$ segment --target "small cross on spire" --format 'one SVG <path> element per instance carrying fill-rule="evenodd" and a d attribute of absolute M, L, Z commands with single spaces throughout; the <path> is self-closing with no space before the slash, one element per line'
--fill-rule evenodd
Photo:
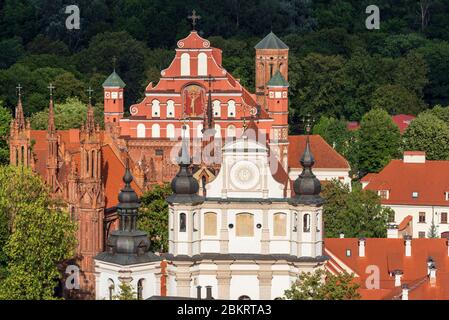
<path fill-rule="evenodd" d="M 195 27 L 197 23 L 197 20 L 201 19 L 201 16 L 197 15 L 196 14 L 196 10 L 192 10 L 192 15 L 190 15 L 189 14 L 188 19 L 192 20 L 192 25 L 194 31 L 195 29 Z"/>
<path fill-rule="evenodd" d="M 305 117 L 302 118 L 302 121 L 305 125 L 305 130 L 307 135 L 309 135 L 311 130 L 312 125 L 314 121 L 314 120 L 311 116 L 309 112 Z"/>
<path fill-rule="evenodd" d="M 23 88 L 19 83 L 17 87 L 16 86 L 17 92 L 19 97 L 21 97 L 21 89 Z"/>
<path fill-rule="evenodd" d="M 47 87 L 50 91 L 50 97 L 54 96 L 53 95 L 53 89 L 55 89 L 55 87 L 50 83 L 51 84 Z"/>
<path fill-rule="evenodd" d="M 91 104 L 92 97 L 92 93 L 93 91 L 91 87 L 89 85 L 89 87 L 86 91 L 88 92 L 89 98 L 89 103 Z"/>
<path fill-rule="evenodd" d="M 212 82 L 217 81 L 211 76 L 213 75 L 209 74 L 207 79 L 209 90 L 210 92 L 211 90 L 211 88 Z"/>

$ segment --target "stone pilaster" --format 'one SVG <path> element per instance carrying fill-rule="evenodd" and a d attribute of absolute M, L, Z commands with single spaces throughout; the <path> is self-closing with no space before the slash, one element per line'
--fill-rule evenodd
<path fill-rule="evenodd" d="M 230 284 L 232 276 L 231 277 L 230 263 L 228 262 L 217 262 L 217 274 L 216 279 L 217 277 L 218 293 L 218 299 L 230 300 Z"/>
<path fill-rule="evenodd" d="M 261 254 L 268 254 L 270 253 L 269 242 L 270 235 L 269 226 L 268 211 L 267 209 L 263 209 L 263 221 L 262 226 L 261 245 Z"/>
<path fill-rule="evenodd" d="M 268 300 L 272 299 L 271 295 L 272 281 L 273 277 L 273 273 L 271 269 L 271 263 L 266 263 L 260 262 L 259 265 L 258 279 L 259 281 L 259 299 L 262 300 Z"/>
<path fill-rule="evenodd" d="M 178 262 L 176 266 L 175 281 L 176 281 L 177 289 L 177 294 L 175 295 L 182 297 L 190 297 L 191 295 L 191 284 L 192 276 L 190 270 L 190 262 Z"/>
<path fill-rule="evenodd" d="M 227 254 L 229 251 L 229 246 L 228 248 L 229 240 L 228 219 L 228 210 L 227 206 L 223 206 L 223 208 L 221 214 L 221 223 L 219 243 L 220 245 L 220 253 L 223 254 Z"/>

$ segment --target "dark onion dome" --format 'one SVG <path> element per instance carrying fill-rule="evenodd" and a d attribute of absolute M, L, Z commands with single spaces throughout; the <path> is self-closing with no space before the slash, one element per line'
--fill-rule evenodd
<path fill-rule="evenodd" d="M 307 134 L 306 146 L 305 150 L 300 160 L 300 162 L 303 168 L 302 172 L 294 182 L 293 187 L 295 194 L 290 200 L 290 203 L 297 205 L 300 204 L 310 205 L 308 204 L 317 205 L 322 205 L 324 201 L 320 195 L 321 189 L 321 183 L 312 172 L 312 168 L 315 162 L 314 158 L 311 152 L 310 147 L 309 137 Z"/>
<path fill-rule="evenodd" d="M 199 184 L 197 180 L 193 177 L 192 172 L 190 167 L 191 163 L 188 151 L 187 143 L 185 139 L 183 139 L 182 144 L 180 157 L 178 159 L 178 163 L 180 168 L 177 174 L 173 179 L 171 183 L 173 194 L 168 197 L 167 200 L 170 204 L 176 203 L 193 204 L 198 204 L 204 202 L 204 198 L 198 195 L 199 188 Z"/>
<path fill-rule="evenodd" d="M 151 261 L 158 261 L 162 259 L 150 251 L 151 243 L 146 232 L 142 231 L 136 229 L 138 212 L 140 205 L 140 201 L 136 193 L 131 186 L 133 178 L 129 168 L 129 161 L 127 161 L 125 173 L 123 179 L 125 185 L 118 195 L 119 204 L 117 206 L 117 210 L 119 217 L 119 228 L 111 233 L 108 238 L 106 245 L 106 251 L 96 256 L 95 259 L 108 262 L 115 263 L 121 265 L 129 265 L 139 263 L 143 263 Z"/>

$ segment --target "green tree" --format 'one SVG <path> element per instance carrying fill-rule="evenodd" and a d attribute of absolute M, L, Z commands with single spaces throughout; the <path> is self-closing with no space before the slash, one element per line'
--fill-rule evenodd
<path fill-rule="evenodd" d="M 2 101 L 0 101 L 0 164 L 9 164 L 9 146 L 8 142 L 10 130 L 10 125 L 12 118 L 11 111 L 7 108 L 3 107 Z"/>
<path fill-rule="evenodd" d="M 436 238 L 440 237 L 438 235 L 438 231 L 437 226 L 436 226 L 434 221 L 432 221 L 431 225 L 428 232 L 428 238 Z"/>
<path fill-rule="evenodd" d="M 285 291 L 285 299 L 294 300 L 357 300 L 361 298 L 360 294 L 357 292 L 360 285 L 354 282 L 354 274 L 350 274 L 345 271 L 345 272 L 335 275 L 326 270 L 318 269 L 313 272 L 302 272 L 299 276 L 297 281 L 293 284 L 291 288 Z"/>
<path fill-rule="evenodd" d="M 346 121 L 337 119 L 332 117 L 321 116 L 319 121 L 314 125 L 313 130 L 313 134 L 317 134 L 324 138 L 327 143 L 333 147 L 340 153 L 344 155 L 348 154 L 348 149 L 350 134 L 346 128 Z"/>
<path fill-rule="evenodd" d="M 147 192 L 141 196 L 141 206 L 139 210 L 138 228 L 143 231 L 147 232 L 152 244 L 152 250 L 166 252 L 168 249 L 168 205 L 165 198 L 172 193 L 170 186 L 168 184 L 163 186 L 155 185 L 152 190 Z"/>
<path fill-rule="evenodd" d="M 133 290 L 132 286 L 130 284 L 123 282 L 121 282 L 119 286 L 120 293 L 118 295 L 114 295 L 113 298 L 113 300 L 137 300 L 137 295 Z"/>
<path fill-rule="evenodd" d="M 420 114 L 416 119 L 414 119 L 410 124 L 403 135 L 403 149 L 413 151 L 426 151 L 426 158 L 430 160 L 449 160 L 449 128 L 448 124 L 438 118 L 434 115 L 428 112 Z"/>
<path fill-rule="evenodd" d="M 393 115 L 405 113 L 406 114 L 418 114 L 422 110 L 423 104 L 421 100 L 414 93 L 409 91 L 401 85 L 392 85 L 388 84 L 390 85 L 379 86 L 373 94 L 371 104 L 373 108 L 378 108 L 386 110 L 388 113 Z"/>
<path fill-rule="evenodd" d="M 447 107 L 442 107 L 441 105 L 437 105 L 430 109 L 423 112 L 432 114 L 447 124 L 449 124 L 449 106 Z"/>
<path fill-rule="evenodd" d="M 60 209 L 62 205 L 51 199 L 45 184 L 39 177 L 26 168 L 5 166 L 0 168 L 0 214 L 8 216 L 10 236 L 3 247 L 3 251 L 7 259 L 6 276 L 0 283 L 0 299 L 14 299 L 27 300 L 54 299 L 54 290 L 61 276 L 56 266 L 65 260 L 73 257 L 76 241 L 76 225 L 70 218 L 67 212 Z"/>
<path fill-rule="evenodd" d="M 401 139 L 399 128 L 392 120 L 390 116 L 385 110 L 379 109 L 373 109 L 363 116 L 360 126 L 357 144 L 358 160 L 359 171 L 363 174 L 370 172 L 377 172 L 379 171 L 394 158 L 399 155 Z"/>
<path fill-rule="evenodd" d="M 72 128 L 80 128 L 82 124 L 86 121 L 87 111 L 87 105 L 83 103 L 77 98 L 69 98 L 63 103 L 59 104 L 55 104 L 54 111 L 55 109 L 55 124 L 58 130 L 66 130 Z M 48 108 L 43 111 L 33 114 L 31 118 L 31 125 L 34 130 L 46 130 L 48 123 Z M 94 112 L 96 123 L 103 124 L 103 109 L 98 107 L 94 107 Z"/>
<path fill-rule="evenodd" d="M 352 190 L 346 185 L 334 179 L 333 181 L 325 185 L 323 189 L 323 196 L 326 201 L 323 208 L 324 226 L 327 237 L 338 237 L 340 233 L 345 234 L 345 237 L 353 238 L 364 237 L 386 237 L 386 232 L 388 219 L 391 213 L 392 209 L 382 206 L 378 195 L 372 191 L 362 189 L 360 184 L 354 184 Z"/>

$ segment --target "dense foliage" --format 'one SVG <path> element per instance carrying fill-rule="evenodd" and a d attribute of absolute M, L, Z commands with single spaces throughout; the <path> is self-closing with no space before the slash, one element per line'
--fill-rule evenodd
<path fill-rule="evenodd" d="M 323 195 L 326 201 L 323 208 L 324 228 L 326 231 L 326 237 L 333 238 L 338 237 L 342 233 L 348 238 L 371 237 L 377 238 L 386 237 L 386 229 L 388 220 L 393 211 L 387 207 L 382 207 L 379 196 L 373 191 L 362 189 L 360 184 L 354 184 L 351 191 L 347 184 L 343 184 L 335 180 L 324 186 Z"/>
<path fill-rule="evenodd" d="M 168 248 L 168 204 L 165 200 L 168 195 L 172 192 L 170 187 L 168 184 L 163 186 L 155 185 L 152 190 L 145 193 L 141 196 L 141 206 L 139 210 L 138 228 L 141 230 L 146 231 L 151 241 L 151 249 L 154 251 L 167 252 Z"/>
<path fill-rule="evenodd" d="M 53 299 L 55 295 L 55 289 L 61 276 L 57 266 L 65 260 L 73 257 L 76 240 L 75 236 L 76 226 L 67 213 L 59 209 L 58 203 L 51 199 L 46 186 L 42 179 L 27 169 L 18 167 L 1 166 L 0 172 L 0 299 Z"/>
<path fill-rule="evenodd" d="M 449 105 L 449 29 L 447 23 L 449 16 L 449 3 L 444 0 L 380 0 L 375 3 L 380 9 L 380 30 L 367 30 L 365 25 L 367 1 L 293 0 L 255 0 L 195 1 L 187 8 L 184 1 L 143 0 L 127 1 L 112 0 L 78 1 L 81 15 L 81 30 L 68 30 L 65 26 L 65 2 L 61 0 L 37 0 L 31 1 L 5 0 L 0 2 L 0 97 L 11 110 L 16 103 L 15 86 L 20 82 L 24 88 L 24 107 L 27 115 L 44 110 L 48 104 L 48 82 L 54 82 L 56 103 L 62 103 L 69 97 L 78 96 L 81 101 L 86 102 L 86 90 L 89 85 L 95 89 L 94 103 L 102 101 L 102 83 L 113 69 L 113 56 L 117 57 L 116 68 L 126 84 L 126 106 L 143 98 L 145 86 L 151 81 L 157 81 L 161 70 L 169 66 L 177 40 L 185 36 L 191 28 L 187 16 L 194 7 L 201 17 L 198 26 L 200 34 L 209 38 L 214 46 L 223 49 L 223 66 L 252 91 L 254 85 L 254 45 L 272 29 L 290 46 L 289 76 L 291 105 L 291 131 L 298 132 L 300 127 L 295 119 L 309 112 L 318 117 L 322 115 L 349 120 L 360 120 L 365 113 L 374 107 L 380 107 L 391 113 L 417 113 L 436 104 Z"/>
<path fill-rule="evenodd" d="M 299 276 L 297 281 L 293 284 L 291 288 L 285 291 L 285 299 L 294 300 L 357 300 L 361 298 L 360 294 L 358 292 L 359 285 L 354 282 L 354 274 L 350 274 L 345 271 L 345 272 L 335 275 L 326 270 L 318 269 L 313 272 L 302 272 Z"/>

